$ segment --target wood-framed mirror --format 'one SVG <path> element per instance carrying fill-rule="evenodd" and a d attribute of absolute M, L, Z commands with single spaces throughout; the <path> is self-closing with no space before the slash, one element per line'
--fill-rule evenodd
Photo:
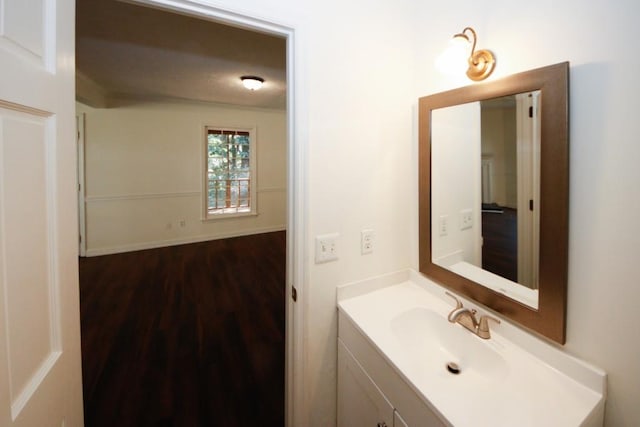
<path fill-rule="evenodd" d="M 566 62 L 516 74 L 495 81 L 473 85 L 419 98 L 419 270 L 427 277 L 480 303 L 531 330 L 561 344 L 565 344 L 568 255 L 569 172 L 568 107 L 568 86 L 569 64 Z"/>

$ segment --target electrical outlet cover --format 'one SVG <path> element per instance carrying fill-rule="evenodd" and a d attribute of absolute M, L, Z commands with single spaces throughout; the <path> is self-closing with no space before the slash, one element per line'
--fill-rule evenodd
<path fill-rule="evenodd" d="M 473 224 L 473 211 L 470 209 L 465 209 L 460 211 L 460 229 L 463 230 L 472 228 Z"/>
<path fill-rule="evenodd" d="M 374 238 L 374 233 L 373 229 L 363 229 L 361 232 L 361 254 L 368 254 L 373 252 Z"/>

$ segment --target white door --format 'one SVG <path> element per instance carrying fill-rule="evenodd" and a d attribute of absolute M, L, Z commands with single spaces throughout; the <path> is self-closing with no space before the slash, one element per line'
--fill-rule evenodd
<path fill-rule="evenodd" d="M 83 425 L 77 261 L 77 229 L 76 154 L 74 88 L 74 0 L 0 0 L 0 425 L 4 427 L 74 427 Z"/>

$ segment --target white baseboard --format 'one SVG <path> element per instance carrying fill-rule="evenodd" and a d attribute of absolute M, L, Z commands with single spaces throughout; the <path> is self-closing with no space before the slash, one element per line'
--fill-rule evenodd
<path fill-rule="evenodd" d="M 219 233 L 212 235 L 203 235 L 157 241 L 143 242 L 125 245 L 102 248 L 87 248 L 86 255 L 88 257 L 113 254 L 127 252 L 179 245 L 214 240 L 266 233 L 286 230 L 286 225 L 255 229 L 236 232 L 224 233 Z"/>

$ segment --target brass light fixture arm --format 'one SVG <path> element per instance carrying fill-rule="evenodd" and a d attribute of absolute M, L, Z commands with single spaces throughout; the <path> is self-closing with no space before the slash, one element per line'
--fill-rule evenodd
<path fill-rule="evenodd" d="M 474 81 L 480 81 L 485 79 L 492 73 L 495 66 L 495 59 L 492 53 L 488 50 L 481 49 L 477 51 L 475 50 L 477 42 L 477 35 L 475 31 L 472 27 L 467 27 L 460 33 L 453 36 L 455 37 L 461 37 L 472 43 L 471 53 L 468 59 L 469 68 L 466 73 L 469 78 Z M 470 32 L 473 40 L 472 42 L 468 35 L 465 33 Z"/>
<path fill-rule="evenodd" d="M 472 35 L 473 39 L 472 43 L 472 47 L 470 55 L 470 58 L 473 58 L 474 55 L 477 42 L 477 35 L 475 31 L 472 27 L 467 27 L 463 30 L 462 34 L 465 34 L 468 30 Z M 465 35 L 467 38 L 468 40 L 468 36 Z"/>

